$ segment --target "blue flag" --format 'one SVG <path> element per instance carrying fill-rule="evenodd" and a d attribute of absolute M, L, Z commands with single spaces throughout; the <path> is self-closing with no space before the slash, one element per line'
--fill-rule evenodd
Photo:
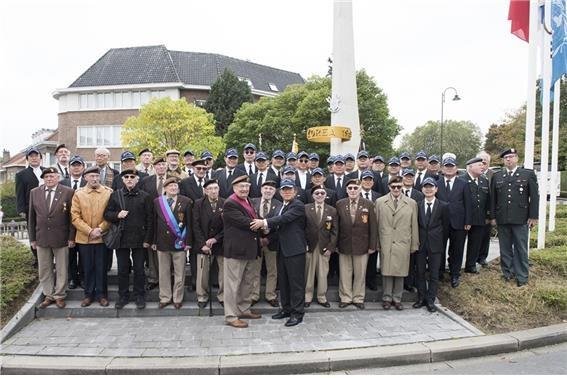
<path fill-rule="evenodd" d="M 551 16 L 552 38 L 552 72 L 551 87 L 553 88 L 554 83 L 563 75 L 567 73 L 567 13 L 566 0 L 551 0 Z"/>

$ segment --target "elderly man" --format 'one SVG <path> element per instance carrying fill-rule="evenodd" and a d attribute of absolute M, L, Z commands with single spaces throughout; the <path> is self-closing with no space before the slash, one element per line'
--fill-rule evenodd
<path fill-rule="evenodd" d="M 184 295 L 186 253 L 191 250 L 193 237 L 191 215 L 192 199 L 179 194 L 179 186 L 177 177 L 170 177 L 164 183 L 165 195 L 154 198 L 154 231 L 152 249 L 158 253 L 159 277 L 159 309 L 164 308 L 173 302 L 175 309 L 181 309 Z M 171 280 L 171 266 L 174 274 L 173 287 Z"/>
<path fill-rule="evenodd" d="M 139 153 L 140 163 L 135 167 L 137 171 L 143 172 L 150 176 L 156 173 L 155 172 L 152 162 L 153 162 L 153 153 L 151 149 L 149 148 L 143 148 Z"/>
<path fill-rule="evenodd" d="M 166 159 L 168 167 L 167 172 L 168 177 L 176 177 L 182 180 L 190 176 L 180 167 L 179 163 L 180 152 L 174 149 L 169 149 L 171 150 L 166 151 Z"/>
<path fill-rule="evenodd" d="M 318 167 L 312 170 L 311 175 L 311 182 L 312 186 L 325 186 L 326 178 L 322 169 Z M 326 196 L 324 202 L 334 207 L 337 200 L 335 191 L 331 189 L 325 187 Z M 314 199 L 311 191 L 306 191 L 306 197 L 307 203 L 313 203 Z"/>
<path fill-rule="evenodd" d="M 388 174 L 382 177 L 382 187 L 384 191 L 382 193 L 383 195 L 389 193 L 389 183 L 392 178 L 401 175 L 401 170 L 400 159 L 395 156 L 389 159 L 388 164 Z"/>
<path fill-rule="evenodd" d="M 56 165 L 62 179 L 69 178 L 69 167 L 70 151 L 67 149 L 65 144 L 61 144 L 56 147 L 55 152 L 57 163 Z"/>
<path fill-rule="evenodd" d="M 481 245 L 479 255 L 477 259 L 477 263 L 484 267 L 488 265 L 486 260 L 489 254 L 490 238 L 492 226 L 490 223 L 485 227 L 485 232 L 482 237 Z M 485 151 L 480 151 L 476 157 L 481 157 L 483 166 L 483 171 L 482 176 L 488 180 L 488 184 L 490 188 L 492 178 L 495 172 L 490 168 L 491 156 Z"/>
<path fill-rule="evenodd" d="M 135 156 L 132 152 L 128 151 L 124 151 L 121 155 L 121 171 L 128 170 L 133 170 L 139 178 L 136 182 L 139 184 L 143 178 L 148 177 L 148 174 L 142 171 L 136 170 L 136 163 Z M 123 188 L 123 182 L 122 178 L 120 179 L 114 180 L 113 185 L 113 191 Z"/>
<path fill-rule="evenodd" d="M 348 197 L 338 201 L 336 207 L 339 220 L 339 231 L 338 242 L 340 274 L 339 286 L 340 308 L 344 308 L 351 304 L 360 309 L 365 309 L 365 281 L 369 254 L 375 253 L 376 240 L 377 236 L 376 219 L 373 202 L 360 196 L 361 189 L 360 180 L 356 179 L 349 179 L 346 184 Z"/>
<path fill-rule="evenodd" d="M 110 188 L 100 183 L 100 169 L 95 166 L 84 170 L 84 177 L 87 183 L 85 187 L 78 189 L 73 197 L 71 211 L 73 224 L 77 231 L 75 241 L 79 247 L 80 259 L 83 266 L 84 276 L 84 297 L 80 307 L 90 306 L 93 301 L 98 299 L 100 305 L 104 307 L 108 306 L 107 291 L 107 249 L 102 239 L 102 235 L 109 229 L 109 223 L 102 217 L 112 192 Z"/>
<path fill-rule="evenodd" d="M 192 164 L 195 159 L 195 155 L 193 151 L 194 150 L 187 149 L 183 154 L 183 160 L 184 166 L 183 171 L 189 176 L 193 175 L 193 173 L 194 173 Z"/>
<path fill-rule="evenodd" d="M 226 324 L 236 328 L 247 328 L 249 324 L 241 319 L 260 319 L 261 315 L 250 311 L 251 301 L 254 262 L 260 254 L 259 233 L 250 229 L 250 223 L 258 217 L 248 198 L 250 187 L 248 175 L 243 175 L 234 179 L 232 183 L 234 192 L 224 203 L 224 288 L 224 311 Z"/>
<path fill-rule="evenodd" d="M 109 188 L 113 188 L 113 183 L 115 179 L 119 180 L 119 172 L 115 169 L 111 167 L 108 163 L 110 156 L 110 151 L 106 148 L 97 148 L 94 153 L 95 157 L 95 164 L 98 168 L 100 173 L 99 178 L 99 183 Z"/>
<path fill-rule="evenodd" d="M 410 264 L 410 254 L 417 252 L 419 245 L 418 212 L 416 201 L 401 194 L 402 186 L 402 177 L 394 177 L 390 179 L 389 186 L 390 193 L 376 200 L 376 210 L 378 237 L 376 248 L 380 254 L 380 267 L 383 280 L 383 289 L 382 306 L 387 311 L 393 304 L 397 310 L 403 310 L 402 298 L 404 279 L 408 274 L 408 268 Z"/>
<path fill-rule="evenodd" d="M 207 169 L 205 173 L 205 179 L 208 180 L 212 179 L 214 174 L 214 170 L 213 167 L 214 161 L 212 152 L 208 151 L 209 150 L 204 150 L 200 155 L 200 159 L 205 161 L 205 164 Z"/>
<path fill-rule="evenodd" d="M 58 184 L 60 174 L 56 168 L 45 168 L 41 176 L 45 184 L 35 188 L 30 193 L 29 218 L 29 237 L 31 246 L 37 250 L 39 271 L 39 279 L 45 297 L 39 308 L 45 308 L 55 301 L 57 308 L 64 308 L 66 294 L 68 266 L 68 249 L 75 246 L 75 229 L 71 223 L 70 210 L 74 191 L 70 188 Z M 53 262 L 55 258 L 56 275 L 53 274 Z"/>

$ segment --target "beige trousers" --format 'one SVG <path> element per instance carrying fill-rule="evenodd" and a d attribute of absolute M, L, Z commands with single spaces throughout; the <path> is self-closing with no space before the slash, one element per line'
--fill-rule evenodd
<path fill-rule="evenodd" d="M 251 305 L 250 299 L 253 288 L 252 280 L 253 276 L 253 269 L 255 260 L 245 260 L 229 258 L 224 258 L 224 305 L 225 321 L 230 322 L 235 320 L 244 313 L 248 311 Z"/>
<path fill-rule="evenodd" d="M 386 276 L 382 276 L 383 288 L 383 293 L 382 300 L 385 302 L 391 302 L 400 303 L 402 300 L 403 289 L 404 283 L 404 277 Z"/>
<path fill-rule="evenodd" d="M 68 275 L 69 247 L 53 248 L 38 247 L 37 248 L 38 267 L 39 271 L 38 274 L 43 293 L 46 297 L 52 300 L 65 298 L 66 294 Z M 54 276 L 53 263 L 55 259 L 56 271 Z"/>
<path fill-rule="evenodd" d="M 348 303 L 363 303 L 365 298 L 365 281 L 368 258 L 368 254 L 358 255 L 350 255 L 340 254 L 339 257 L 340 274 L 339 285 L 339 297 L 341 302 Z"/>
<path fill-rule="evenodd" d="M 160 303 L 167 303 L 172 301 L 175 303 L 182 303 L 184 295 L 185 267 L 186 257 L 185 251 L 158 251 L 159 275 L 159 297 Z M 174 277 L 173 290 L 171 283 L 171 265 L 173 263 Z"/>
<path fill-rule="evenodd" d="M 198 302 L 207 302 L 209 299 L 209 291 L 208 293 L 210 270 L 208 255 L 198 254 L 196 264 L 197 262 L 196 290 Z M 216 298 L 221 302 L 223 301 L 223 288 L 224 284 L 223 269 L 223 256 L 212 256 L 211 259 L 217 262 L 219 272 L 218 276 L 219 282 L 219 290 Z"/>
<path fill-rule="evenodd" d="M 327 302 L 327 277 L 329 269 L 329 264 L 330 256 L 325 256 L 320 253 L 320 248 L 317 246 L 313 252 L 306 253 L 306 266 L 305 275 L 306 279 L 305 298 L 305 302 L 312 302 L 313 297 L 315 277 L 317 277 L 317 301 L 321 303 Z"/>
<path fill-rule="evenodd" d="M 251 301 L 259 301 L 260 297 L 261 277 L 262 260 L 265 259 L 267 272 L 265 294 L 265 300 L 273 300 L 277 299 L 276 289 L 277 281 L 277 252 L 271 250 L 266 247 L 262 247 L 261 257 L 255 260 L 254 261 L 253 270 L 254 274 L 253 281 L 253 290 L 251 296 Z"/>

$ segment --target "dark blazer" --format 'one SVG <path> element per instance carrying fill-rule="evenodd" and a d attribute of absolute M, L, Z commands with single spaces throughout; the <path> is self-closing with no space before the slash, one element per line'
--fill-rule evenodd
<path fill-rule="evenodd" d="M 383 172 L 382 173 L 376 172 L 378 171 L 373 171 L 374 175 L 374 184 L 372 190 L 376 191 L 381 196 L 387 193 L 387 184 L 385 188 L 383 180 L 384 175 L 388 174 Z"/>
<path fill-rule="evenodd" d="M 318 245 L 322 254 L 327 250 L 334 252 L 336 249 L 338 234 L 338 219 L 336 209 L 327 204 L 323 204 L 323 212 L 321 221 L 317 218 L 316 203 L 313 203 L 305 205 L 306 223 L 306 231 L 305 231 L 308 248 L 308 252 L 313 252 Z"/>
<path fill-rule="evenodd" d="M 270 230 L 268 234 L 265 234 L 261 237 L 267 237 L 269 241 L 268 249 L 272 251 L 276 251 L 278 247 L 278 233 L 274 230 Z M 280 209 L 283 203 L 274 197 L 270 203 L 270 208 L 268 214 L 265 214 L 263 218 L 266 219 L 274 216 L 278 214 Z M 258 198 L 252 198 L 250 201 L 256 212 L 260 218 L 260 209 L 262 201 L 262 197 Z"/>
<path fill-rule="evenodd" d="M 414 188 L 412 188 L 410 194 L 410 198 L 417 202 L 421 201 L 424 197 L 424 195 L 421 191 Z M 404 196 L 405 194 L 406 188 L 405 187 L 401 189 Z"/>
<path fill-rule="evenodd" d="M 120 204 L 118 196 L 123 195 L 125 209 L 129 212 L 127 217 L 123 220 L 123 231 L 121 235 L 120 248 L 143 248 L 143 243 L 152 244 L 153 238 L 153 223 L 154 217 L 152 199 L 149 194 L 134 187 L 131 192 L 125 189 L 118 189 L 112 193 L 104 213 L 104 218 L 111 223 L 119 223 L 118 213 L 122 210 Z"/>
<path fill-rule="evenodd" d="M 224 240 L 223 245 L 224 253 L 224 257 L 238 259 L 252 260 L 259 256 L 260 250 L 260 239 L 259 232 L 250 230 L 250 224 L 254 218 L 250 214 L 243 206 L 231 198 L 227 198 L 224 203 L 223 213 L 224 225 Z"/>
<path fill-rule="evenodd" d="M 69 241 L 75 241 L 76 228 L 71 224 L 71 214 L 70 214 L 74 190 L 62 185 L 57 185 L 56 190 L 53 194 L 51 209 L 48 212 L 48 206 L 46 200 L 45 184 L 31 190 L 28 216 L 29 224 L 28 232 L 30 242 L 36 241 L 39 247 L 52 248 L 59 248 L 67 246 Z"/>
<path fill-rule="evenodd" d="M 432 207 L 432 213 L 429 224 L 426 223 L 425 210 L 425 199 L 422 199 L 418 204 L 418 212 L 419 234 L 420 250 L 427 248 L 433 253 L 441 254 L 444 250 L 444 242 L 449 235 L 450 219 L 448 203 L 440 200 L 436 199 Z"/>
<path fill-rule="evenodd" d="M 197 199 L 205 197 L 203 190 L 199 188 L 197 181 L 198 179 L 196 175 L 194 175 L 179 181 L 179 193 L 184 196 L 189 197 L 194 203 Z M 203 186 L 205 183 L 207 179 L 203 178 Z"/>
<path fill-rule="evenodd" d="M 236 168 L 240 169 L 240 170 L 245 172 L 246 175 L 248 175 L 248 163 L 244 162 L 236 166 Z M 257 172 L 257 166 L 256 168 L 254 161 L 252 164 L 252 172 L 253 174 Z"/>
<path fill-rule="evenodd" d="M 464 225 L 472 225 L 472 203 L 470 191 L 468 187 L 468 183 L 458 177 L 456 177 L 450 193 L 447 193 L 445 185 L 446 185 L 445 179 L 441 178 L 437 181 L 438 189 L 436 196 L 439 199 L 449 204 L 449 210 L 451 227 L 456 230 L 464 230 Z"/>
<path fill-rule="evenodd" d="M 250 197 L 255 198 L 261 197 L 261 185 L 257 184 L 259 174 L 259 170 L 256 173 L 250 176 L 251 187 L 250 188 Z M 263 174 L 265 175 L 264 181 L 268 180 L 275 181 L 279 188 L 280 179 L 271 169 L 267 169 Z"/>
<path fill-rule="evenodd" d="M 375 202 L 381 195 L 377 192 L 373 190 L 371 190 L 370 196 L 369 200 L 370 200 L 373 202 Z M 361 190 L 361 198 L 362 198 L 366 199 L 365 192 L 364 190 Z"/>
<path fill-rule="evenodd" d="M 310 190 L 312 186 L 311 178 L 311 174 L 308 170 L 306 173 L 306 184 L 305 188 L 303 188 L 306 192 Z M 298 173 L 296 173 L 296 175 L 295 182 L 297 187 L 300 188 L 301 186 L 301 184 Z"/>
<path fill-rule="evenodd" d="M 153 244 L 156 244 L 158 251 L 176 251 L 175 246 L 175 242 L 176 238 L 168 226 L 166 219 L 161 210 L 158 197 L 153 200 L 154 212 L 154 227 Z M 177 222 L 183 222 L 183 227 L 192 226 L 192 205 L 193 201 L 189 198 L 182 195 L 178 195 L 177 200 L 172 211 Z M 193 237 L 191 228 L 186 232 L 185 244 L 192 247 Z"/>
<path fill-rule="evenodd" d="M 214 212 L 208 197 L 203 197 L 195 202 L 193 206 L 193 223 L 194 245 L 194 251 L 198 253 L 202 253 L 202 247 L 205 246 L 207 240 L 213 238 L 217 240 L 212 249 L 213 255 L 222 256 L 223 254 L 223 240 L 224 236 L 223 217 L 222 218 L 223 212 L 224 198 L 218 198 L 216 210 Z"/>
<path fill-rule="evenodd" d="M 66 178 L 60 181 L 59 184 L 72 188 L 73 186 L 73 180 L 70 176 L 69 178 Z M 78 188 L 83 187 L 86 185 L 86 181 L 83 176 L 81 176 L 78 182 L 79 185 Z"/>
<path fill-rule="evenodd" d="M 539 193 L 537 178 L 533 170 L 518 167 L 512 177 L 507 173 L 506 168 L 494 174 L 491 183 L 490 217 L 495 218 L 498 224 L 525 224 L 528 219 L 538 219 Z"/>
<path fill-rule="evenodd" d="M 28 167 L 18 172 L 15 176 L 15 182 L 17 205 L 17 214 L 24 213 L 28 216 L 29 211 L 29 200 L 30 193 L 32 189 L 38 187 L 39 181 L 33 171 L 32 167 Z M 42 171 L 45 167 L 40 167 Z"/>
<path fill-rule="evenodd" d="M 119 176 L 113 180 L 112 187 L 113 191 L 115 191 L 124 187 L 123 181 L 121 177 Z M 137 185 L 136 183 L 136 188 L 140 188 L 141 181 L 145 178 L 149 176 L 147 173 L 141 171 L 137 171 L 137 174 L 139 178 Z"/>
<path fill-rule="evenodd" d="M 335 181 L 335 174 L 331 174 L 327 176 L 325 183 L 325 187 L 333 190 L 337 193 L 336 194 L 337 201 L 347 196 L 346 190 L 345 181 L 348 181 L 347 176 L 343 175 L 341 182 L 341 188 L 337 189 Z"/>
<path fill-rule="evenodd" d="M 335 190 L 329 188 L 325 188 L 327 194 L 326 195 L 325 202 L 333 207 L 335 207 L 337 199 Z M 306 203 L 309 204 L 314 202 L 314 200 L 310 190 L 305 192 L 306 198 Z"/>
<path fill-rule="evenodd" d="M 421 192 L 422 184 L 425 178 L 430 177 L 437 181 L 439 177 L 435 177 L 430 171 L 426 169 L 424 174 L 422 174 L 421 179 L 419 185 L 416 185 L 415 180 L 417 180 L 417 176 L 419 172 L 418 170 L 415 170 L 416 178 L 415 176 L 414 183 L 414 189 L 415 189 Z"/>
<path fill-rule="evenodd" d="M 278 252 L 285 257 L 292 257 L 305 253 L 307 244 L 305 234 L 305 226 L 306 222 L 305 215 L 305 204 L 297 199 L 295 199 L 282 208 L 281 214 L 267 219 L 268 228 L 277 230 L 278 236 Z"/>
<path fill-rule="evenodd" d="M 300 200 L 303 204 L 307 203 L 307 195 L 306 191 L 300 188 L 301 187 L 296 187 L 297 192 L 296 197 L 296 199 Z M 278 201 L 283 202 L 283 199 L 280 194 L 278 190 L 274 196 Z"/>
<path fill-rule="evenodd" d="M 163 195 L 163 193 L 158 194 L 157 189 L 157 184 L 158 176 L 156 175 L 151 175 L 142 179 L 139 184 L 139 189 L 142 190 L 148 194 L 152 200 L 160 195 Z M 167 177 L 168 176 L 164 175 L 164 182 Z"/>
<path fill-rule="evenodd" d="M 227 173 L 226 169 L 217 170 L 214 174 L 214 177 L 218 180 L 219 188 L 219 196 L 223 198 L 227 198 L 234 193 L 232 186 L 232 182 L 234 178 L 247 174 L 237 167 L 235 167 L 230 178 L 227 178 Z"/>
<path fill-rule="evenodd" d="M 467 173 L 466 173 L 460 177 L 468 183 L 468 187 L 470 191 L 472 203 L 472 221 L 471 225 L 481 226 L 486 225 L 486 220 L 489 219 L 490 201 L 489 184 L 487 179 L 481 175 L 478 179 L 478 185 L 475 183 L 473 178 Z"/>
<path fill-rule="evenodd" d="M 338 201 L 336 207 L 339 220 L 339 235 L 338 248 L 340 253 L 350 255 L 360 255 L 367 254 L 369 249 L 374 249 L 377 244 L 377 223 L 374 205 L 371 201 L 361 198 L 358 199 L 358 205 L 355 217 L 355 221 L 353 224 L 350 213 L 350 198 L 345 198 Z M 364 218 L 363 214 L 368 214 Z"/>

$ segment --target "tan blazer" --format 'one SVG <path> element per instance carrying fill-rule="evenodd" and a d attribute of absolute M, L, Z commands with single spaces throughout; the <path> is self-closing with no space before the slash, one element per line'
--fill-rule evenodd
<path fill-rule="evenodd" d="M 28 215 L 29 223 L 29 238 L 30 242 L 37 242 L 38 247 L 51 248 L 59 248 L 67 246 L 69 241 L 74 241 L 76 231 L 71 222 L 71 207 L 74 190 L 68 187 L 59 184 L 56 188 L 53 197 L 51 208 L 49 211 L 46 199 L 45 184 L 31 190 L 30 194 L 29 211 Z"/>
<path fill-rule="evenodd" d="M 372 202 L 363 198 L 359 198 L 354 223 L 352 221 L 350 213 L 350 198 L 344 198 L 337 202 L 336 207 L 339 220 L 339 237 L 338 248 L 340 253 L 350 255 L 362 255 L 367 254 L 369 249 L 374 250 L 377 242 L 376 217 L 374 206 Z"/>

